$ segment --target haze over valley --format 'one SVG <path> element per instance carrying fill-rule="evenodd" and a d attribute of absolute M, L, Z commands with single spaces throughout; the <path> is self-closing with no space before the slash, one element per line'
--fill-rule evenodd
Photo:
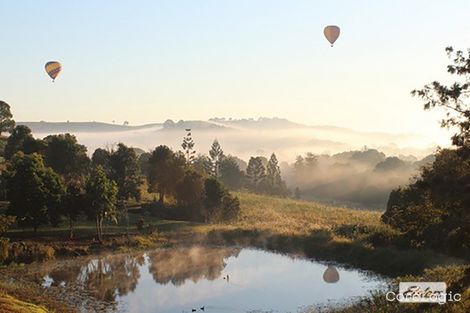
<path fill-rule="evenodd" d="M 347 151 L 361 149 L 365 147 L 373 148 L 392 156 L 405 156 L 412 155 L 418 158 L 424 157 L 435 151 L 439 143 L 433 136 L 426 136 L 421 134 L 403 133 L 369 132 L 356 131 L 352 129 L 328 125 L 304 125 L 280 118 L 237 119 L 213 118 L 208 120 L 176 121 L 169 120 L 162 122 L 133 126 L 126 124 L 118 124 L 95 122 L 17 122 L 31 128 L 34 135 L 41 138 L 51 134 L 68 133 L 74 134 L 80 142 L 88 148 L 88 152 L 92 153 L 97 147 L 111 147 L 120 142 L 146 151 L 153 149 L 156 145 L 165 144 L 176 150 L 180 149 L 181 142 L 185 129 L 190 128 L 196 144 L 195 149 L 198 153 L 206 153 L 215 138 L 220 142 L 226 153 L 237 155 L 245 160 L 254 155 L 261 155 L 267 157 L 274 151 L 281 161 L 292 162 L 296 156 L 308 152 L 319 154 L 331 154 Z"/>

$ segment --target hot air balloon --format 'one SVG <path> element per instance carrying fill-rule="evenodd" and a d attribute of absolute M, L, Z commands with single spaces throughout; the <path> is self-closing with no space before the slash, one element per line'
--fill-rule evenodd
<path fill-rule="evenodd" d="M 340 29 L 338 26 L 334 25 L 329 25 L 324 28 L 324 34 L 327 40 L 330 42 L 331 46 L 332 48 L 335 41 L 336 41 L 340 34 Z"/>
<path fill-rule="evenodd" d="M 53 82 L 59 74 L 62 68 L 60 63 L 56 61 L 50 61 L 45 64 L 45 69 L 47 73 L 52 79 Z"/>
<path fill-rule="evenodd" d="M 334 266 L 328 266 L 323 275 L 323 280 L 328 283 L 335 283 L 339 281 L 339 274 L 337 270 Z"/>

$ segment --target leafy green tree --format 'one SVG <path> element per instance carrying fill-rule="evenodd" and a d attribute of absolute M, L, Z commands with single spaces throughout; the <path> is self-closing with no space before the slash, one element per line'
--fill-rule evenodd
<path fill-rule="evenodd" d="M 176 198 L 179 203 L 186 206 L 190 206 L 195 207 L 192 209 L 200 209 L 203 197 L 204 191 L 204 183 L 202 175 L 197 172 L 193 170 L 187 170 L 182 180 L 177 184 L 176 189 Z"/>
<path fill-rule="evenodd" d="M 264 179 L 266 175 L 266 171 L 264 166 L 263 164 L 263 160 L 262 158 L 258 156 L 259 157 L 251 157 L 248 164 L 246 171 L 246 173 L 248 181 L 248 188 L 252 191 L 258 192 L 259 190 L 260 184 Z"/>
<path fill-rule="evenodd" d="M 89 171 L 90 160 L 87 155 L 87 151 L 86 147 L 78 143 L 76 137 L 67 133 L 68 134 L 51 135 L 44 138 L 44 156 L 46 164 L 62 177 L 65 185 L 65 195 L 61 205 L 61 209 L 51 216 L 51 223 L 58 224 L 61 215 L 67 216 L 69 224 L 69 237 L 73 238 L 73 230 L 74 222 L 84 207 L 83 201 L 86 177 Z"/>
<path fill-rule="evenodd" d="M 84 182 L 82 179 L 74 179 L 76 180 L 71 180 L 67 183 L 65 195 L 62 204 L 62 214 L 66 216 L 68 220 L 69 224 L 69 237 L 71 240 L 74 236 L 74 224 L 81 213 L 85 211 L 86 206 L 88 205 L 86 192 Z"/>
<path fill-rule="evenodd" d="M 193 138 L 192 139 L 191 129 L 186 129 L 187 134 L 184 138 L 183 136 L 183 142 L 181 146 L 183 149 L 187 164 L 192 164 L 194 160 L 196 151 L 194 149 L 195 144 Z"/>
<path fill-rule="evenodd" d="M 435 81 L 425 86 L 421 89 L 412 91 L 412 95 L 420 98 L 424 100 L 424 109 L 429 110 L 436 107 L 440 107 L 446 111 L 446 116 L 441 122 L 441 127 L 454 127 L 458 130 L 452 137 L 452 142 L 456 147 L 470 146 L 470 48 L 465 52 L 460 50 L 456 51 L 451 47 L 446 47 L 447 56 L 452 60 L 452 64 L 447 66 L 447 72 L 457 78 L 451 85 L 445 85 Z"/>
<path fill-rule="evenodd" d="M 94 152 L 91 159 L 93 167 L 100 166 L 104 169 L 107 174 L 110 175 L 111 173 L 111 164 L 110 166 L 111 153 L 109 150 L 101 148 L 97 148 Z"/>
<path fill-rule="evenodd" d="M 13 118 L 13 116 L 10 110 L 10 106 L 5 102 L 4 101 L 0 101 L 0 135 L 5 132 L 11 133 L 12 131 L 15 126 L 15 121 L 11 118 Z"/>
<path fill-rule="evenodd" d="M 223 157 L 219 162 L 219 179 L 228 189 L 233 190 L 239 190 L 243 186 L 244 180 L 244 172 L 240 168 L 238 164 L 237 159 L 229 155 L 230 156 Z"/>
<path fill-rule="evenodd" d="M 25 154 L 31 154 L 37 152 L 41 152 L 43 148 L 43 144 L 41 140 L 36 140 L 32 135 L 31 130 L 26 126 L 22 125 L 18 125 L 13 129 L 11 134 L 8 138 L 4 151 L 4 155 L 5 159 L 9 160 L 16 152 L 21 151 Z"/>
<path fill-rule="evenodd" d="M 174 194 L 176 189 L 176 184 L 183 178 L 185 170 L 185 157 L 174 153 L 169 147 L 162 145 L 155 148 L 150 157 L 148 162 L 149 166 L 148 180 L 150 192 L 159 192 L 159 202 L 163 203 L 166 194 Z"/>
<path fill-rule="evenodd" d="M 151 156 L 151 153 L 147 152 L 143 152 L 138 158 L 138 162 L 141 174 L 148 178 L 149 172 L 149 160 Z"/>
<path fill-rule="evenodd" d="M 121 200 L 127 200 L 132 198 L 138 200 L 140 200 L 141 193 L 140 188 L 143 183 L 140 173 L 140 170 L 137 156 L 135 150 L 126 146 L 122 143 L 119 143 L 117 150 L 112 153 L 110 157 L 111 177 L 117 184 L 119 192 L 117 197 Z"/>
<path fill-rule="evenodd" d="M 51 135 L 44 138 L 43 140 L 45 144 L 44 155 L 46 164 L 63 177 L 66 182 L 70 180 L 86 176 L 89 167 L 90 161 L 87 155 L 87 150 L 85 146 L 78 143 L 76 137 L 67 133 L 68 134 Z"/>
<path fill-rule="evenodd" d="M 87 212 L 89 216 L 94 218 L 96 222 L 96 231 L 98 240 L 102 243 L 103 235 L 102 223 L 105 218 L 116 221 L 117 213 L 116 207 L 118 188 L 116 183 L 108 178 L 104 170 L 101 166 L 97 166 L 92 172 L 88 180 L 86 188 L 87 199 L 89 204 Z"/>
<path fill-rule="evenodd" d="M 220 162 L 224 155 L 224 153 L 217 139 L 215 139 L 212 144 L 209 153 L 212 163 L 212 173 L 215 177 L 219 178 L 219 168 Z"/>
<path fill-rule="evenodd" d="M 32 226 L 35 232 L 40 225 L 49 223 L 50 219 L 58 209 L 64 193 L 64 187 L 60 178 L 53 170 L 45 165 L 42 156 L 35 153 L 28 156 L 19 151 L 12 159 L 8 167 L 7 180 L 7 198 L 10 202 L 7 214 L 16 216 L 19 223 L 26 226 Z"/>

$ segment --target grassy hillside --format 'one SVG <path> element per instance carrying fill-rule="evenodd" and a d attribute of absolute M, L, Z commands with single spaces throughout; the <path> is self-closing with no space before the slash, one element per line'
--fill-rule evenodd
<path fill-rule="evenodd" d="M 234 225 L 244 228 L 252 228 L 260 230 L 271 230 L 277 233 L 303 234 L 310 233 L 317 230 L 331 230 L 339 226 L 347 224 L 354 224 L 362 226 L 380 226 L 380 213 L 375 212 L 334 207 L 318 203 L 282 198 L 278 198 L 260 195 L 245 193 L 235 193 L 240 200 L 241 204 L 241 215 L 239 220 Z"/>

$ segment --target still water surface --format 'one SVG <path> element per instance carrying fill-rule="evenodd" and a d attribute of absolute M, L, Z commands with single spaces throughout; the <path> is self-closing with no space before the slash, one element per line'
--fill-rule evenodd
<path fill-rule="evenodd" d="M 384 279 L 355 270 L 332 266 L 309 260 L 252 249 L 203 247 L 160 249 L 140 254 L 124 254 L 67 262 L 65 265 L 43 273 L 44 287 L 66 288 L 73 286 L 99 300 L 110 304 L 105 306 L 114 312 L 171 313 L 191 312 L 195 309 L 200 312 L 227 312 L 304 312 L 316 305 L 328 303 L 339 303 L 363 296 L 368 296 L 369 291 L 383 287 Z"/>

